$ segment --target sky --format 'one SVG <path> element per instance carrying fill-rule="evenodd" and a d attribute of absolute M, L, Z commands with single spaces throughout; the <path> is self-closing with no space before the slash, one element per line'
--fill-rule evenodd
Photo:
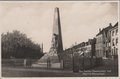
<path fill-rule="evenodd" d="M 11 32 L 14 30 L 18 30 L 21 32 L 26 34 L 28 38 L 29 38 L 36 43 L 40 44 L 43 43 L 44 51 L 47 52 L 49 51 L 51 45 L 53 26 L 54 12 L 54 8 L 57 7 L 59 8 L 60 12 L 61 25 L 63 44 L 63 48 L 65 49 L 70 47 L 75 44 L 75 41 L 78 44 L 82 42 L 86 42 L 87 40 L 92 38 L 96 36 L 96 35 L 99 31 L 99 28 L 104 28 L 108 26 L 111 22 L 113 26 L 118 20 L 118 3 L 116 2 L 107 2 L 93 1 L 89 2 L 85 1 L 86 2 L 80 1 L 71 1 L 61 2 L 63 1 L 57 2 L 53 1 L 47 2 L 49 1 L 45 1 L 33 2 L 35 1 L 27 2 L 28 1 L 24 2 L 14 1 L 9 2 L 5 1 L 7 2 L 0 2 L 0 27 L 1 33 Z"/>

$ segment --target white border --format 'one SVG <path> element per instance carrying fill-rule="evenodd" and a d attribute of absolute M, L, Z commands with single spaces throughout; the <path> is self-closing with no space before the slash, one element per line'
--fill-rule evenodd
<path fill-rule="evenodd" d="M 100 78 L 105 79 L 120 79 L 119 75 L 120 77 L 120 60 L 119 62 L 120 58 L 119 55 L 120 57 L 120 52 L 119 54 L 120 50 L 119 51 L 120 47 L 120 44 L 118 41 L 118 60 L 119 64 L 118 62 L 119 69 L 118 67 L 119 73 L 118 77 L 2 77 L 1 72 L 2 74 L 1 65 L 1 54 L 0 55 L 0 78 L 5 79 L 54 79 L 58 78 L 63 79 L 63 78 L 68 79 L 74 79 L 72 78 L 77 79 L 102 79 Z M 118 34 L 119 41 L 120 41 L 120 40 L 119 36 L 120 34 L 119 34 L 120 32 L 120 30 L 119 30 L 120 28 L 119 24 L 120 22 L 120 9 L 119 11 L 120 7 L 120 1 L 119 0 L 117 1 L 85 1 L 87 0 L 83 1 L 69 1 L 65 0 L 67 1 L 0 1 L 0 3 L 15 3 L 13 2 L 18 3 L 47 3 L 45 2 L 52 3 L 63 3 L 76 2 L 118 2 L 118 32 L 119 32 Z M 1 46 L 1 42 L 0 43 L 0 48 Z M 0 40 L 1 41 L 1 38 Z M 0 52 L 1 53 L 1 51 Z"/>

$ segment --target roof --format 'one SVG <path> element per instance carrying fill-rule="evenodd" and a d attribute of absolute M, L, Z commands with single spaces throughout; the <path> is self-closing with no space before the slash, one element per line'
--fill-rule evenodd
<path fill-rule="evenodd" d="M 97 36 L 104 33 L 104 31 L 106 35 L 108 31 L 108 30 L 112 28 L 111 22 L 110 25 L 107 27 L 102 29 L 96 36 Z"/>
<path fill-rule="evenodd" d="M 113 27 L 113 28 L 118 27 L 118 21 Z"/>
<path fill-rule="evenodd" d="M 64 50 L 64 53 L 65 51 L 67 55 L 67 53 L 71 54 L 73 52 L 69 52 L 75 50 L 80 47 L 84 47 L 85 43 L 86 42 L 82 42 L 82 43 L 76 45 L 70 48 Z"/>

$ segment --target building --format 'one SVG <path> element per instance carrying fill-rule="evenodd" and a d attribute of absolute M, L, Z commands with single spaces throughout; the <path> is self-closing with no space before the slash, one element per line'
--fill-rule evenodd
<path fill-rule="evenodd" d="M 91 45 L 90 41 L 89 41 L 85 43 L 84 50 L 85 48 L 84 53 L 85 58 L 86 57 L 90 57 L 91 55 Z"/>
<path fill-rule="evenodd" d="M 118 21 L 110 30 L 110 32 L 111 36 L 110 34 L 111 40 L 110 44 L 111 48 L 111 54 L 110 54 L 112 58 L 116 58 L 118 55 Z"/>
<path fill-rule="evenodd" d="M 103 35 L 101 29 L 99 29 L 99 32 L 96 36 L 96 41 L 95 48 L 96 52 L 95 50 L 96 54 L 96 57 L 103 57 L 103 51 L 104 53 L 103 46 L 104 46 L 103 43 Z"/>
<path fill-rule="evenodd" d="M 84 49 L 84 54 L 85 52 L 84 56 L 89 57 L 94 57 L 95 55 L 95 44 L 96 40 L 95 42 L 96 39 L 94 37 L 93 39 L 89 39 L 85 44 Z"/>
<path fill-rule="evenodd" d="M 91 53 L 92 51 L 91 56 L 93 57 L 97 56 L 95 54 L 95 50 L 96 38 L 92 38 L 94 39 L 90 39 L 92 40 L 91 45 Z"/>
<path fill-rule="evenodd" d="M 86 42 L 83 42 L 76 45 L 70 48 L 64 50 L 63 55 L 63 60 L 64 66 L 63 64 L 64 69 L 73 69 L 73 70 L 77 68 L 78 69 L 84 69 L 89 68 L 96 65 L 95 50 L 95 41 L 96 43 L 95 39 L 96 41 L 95 37 L 94 39 L 90 39 Z"/>
<path fill-rule="evenodd" d="M 95 38 L 96 38 L 96 43 L 95 47 L 96 57 L 100 58 L 98 57 L 107 58 L 109 57 L 110 49 L 109 50 L 110 46 L 110 34 L 109 30 L 112 28 L 112 24 L 110 23 L 108 27 L 101 29 L 103 30 L 99 29 L 99 33 L 97 34 Z"/>
<path fill-rule="evenodd" d="M 94 38 L 95 39 L 90 39 L 86 42 L 83 42 L 79 44 L 65 50 L 64 49 L 64 54 L 73 54 L 77 52 L 78 53 L 80 54 L 78 55 L 83 55 L 83 52 L 85 57 L 90 57 L 95 56 L 95 47 L 96 39 Z"/>

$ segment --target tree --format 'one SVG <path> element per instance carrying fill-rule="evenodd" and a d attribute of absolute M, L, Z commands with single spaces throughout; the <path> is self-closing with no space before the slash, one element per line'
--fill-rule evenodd
<path fill-rule="evenodd" d="M 27 38 L 26 34 L 20 33 L 21 32 L 16 30 L 10 33 L 10 32 L 5 33 L 7 34 L 2 33 L 1 38 L 2 46 L 1 50 L 2 48 L 2 58 L 8 58 L 12 57 L 17 58 L 30 58 L 37 59 L 43 56 L 43 52 L 42 52 L 39 44 L 36 44 L 29 39 L 31 38 Z"/>

